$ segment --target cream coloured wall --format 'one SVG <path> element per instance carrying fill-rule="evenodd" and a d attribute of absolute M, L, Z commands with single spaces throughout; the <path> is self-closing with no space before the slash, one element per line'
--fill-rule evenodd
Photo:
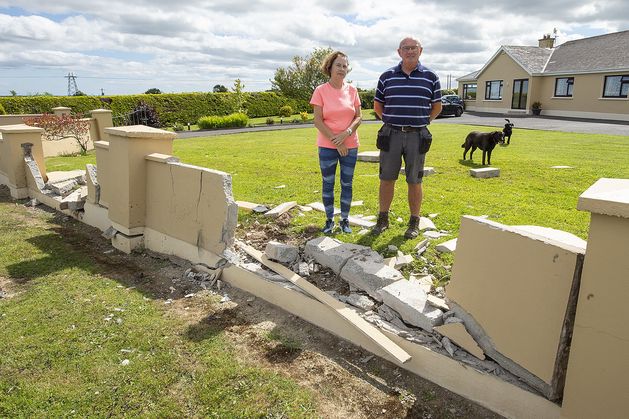
<path fill-rule="evenodd" d="M 479 76 L 477 80 L 477 98 L 475 102 L 470 102 L 469 110 L 484 112 L 505 113 L 511 111 L 511 102 L 513 94 L 513 83 L 514 79 L 529 79 L 529 94 L 531 91 L 531 76 L 504 51 L 497 56 Z M 502 100 L 485 100 L 486 85 L 486 81 L 503 80 Z M 463 82 L 459 82 L 460 89 L 462 89 Z"/>

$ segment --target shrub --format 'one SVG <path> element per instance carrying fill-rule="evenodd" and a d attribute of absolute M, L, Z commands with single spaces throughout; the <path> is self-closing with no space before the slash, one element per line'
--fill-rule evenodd
<path fill-rule="evenodd" d="M 173 126 L 173 130 L 176 131 L 183 131 L 184 129 L 184 125 L 179 122 L 176 122 Z"/>
<path fill-rule="evenodd" d="M 374 98 L 375 94 L 375 90 L 371 89 L 373 90 L 368 90 L 359 92 L 359 96 L 361 103 L 361 108 L 364 109 L 372 109 L 373 107 Z"/>
<path fill-rule="evenodd" d="M 306 122 L 308 121 L 309 115 L 307 112 L 300 112 L 300 115 L 302 122 Z"/>
<path fill-rule="evenodd" d="M 79 146 L 81 155 L 87 154 L 87 148 L 90 137 L 89 138 L 90 123 L 88 119 L 83 119 L 81 114 L 72 116 L 66 114 L 59 116 L 51 114 L 44 114 L 40 116 L 23 118 L 26 125 L 39 127 L 44 129 L 44 137 L 46 140 L 53 141 L 61 140 L 65 138 L 74 138 Z"/>
<path fill-rule="evenodd" d="M 242 127 L 246 127 L 248 122 L 248 118 L 246 114 L 242 113 L 234 113 L 229 115 L 223 116 L 207 116 L 200 118 L 197 123 L 200 129 L 205 129 L 231 128 Z"/>
<path fill-rule="evenodd" d="M 155 108 L 149 105 L 145 101 L 140 101 L 135 107 L 131 113 L 128 117 L 131 124 L 139 124 L 148 126 L 156 128 L 159 128 L 161 125 Z"/>
<path fill-rule="evenodd" d="M 281 107 L 280 106 L 278 115 L 281 117 L 289 117 L 293 114 L 293 110 L 291 106 L 289 105 L 285 105 Z"/>
<path fill-rule="evenodd" d="M 276 121 L 272 118 L 270 117 L 266 119 L 266 124 L 269 125 L 273 125 L 275 122 Z"/>
<path fill-rule="evenodd" d="M 6 113 L 6 112 L 2 104 L 0 102 L 0 115 L 5 115 Z"/>

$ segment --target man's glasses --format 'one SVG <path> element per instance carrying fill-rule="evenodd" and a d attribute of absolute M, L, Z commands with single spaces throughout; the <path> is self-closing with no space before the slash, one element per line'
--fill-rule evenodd
<path fill-rule="evenodd" d="M 415 45 L 411 46 L 402 46 L 401 48 L 402 50 L 407 52 L 410 51 L 415 51 L 419 49 L 419 47 L 418 45 Z"/>

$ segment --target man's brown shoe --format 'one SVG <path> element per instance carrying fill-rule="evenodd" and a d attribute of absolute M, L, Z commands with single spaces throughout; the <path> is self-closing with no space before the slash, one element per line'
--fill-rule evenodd
<path fill-rule="evenodd" d="M 380 212 L 378 216 L 377 222 L 375 226 L 372 228 L 371 233 L 376 236 L 379 235 L 385 230 L 389 227 L 389 213 L 387 212 Z"/>
<path fill-rule="evenodd" d="M 419 234 L 419 224 L 420 218 L 417 216 L 411 216 L 408 224 L 408 228 L 404 234 L 405 239 L 412 239 L 416 238 Z"/>

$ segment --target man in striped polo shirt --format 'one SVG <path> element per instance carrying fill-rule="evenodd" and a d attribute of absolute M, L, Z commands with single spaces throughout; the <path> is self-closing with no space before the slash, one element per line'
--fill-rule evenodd
<path fill-rule="evenodd" d="M 408 187 L 408 200 L 410 212 L 410 219 L 404 237 L 411 240 L 419 235 L 419 217 L 423 193 L 422 183 L 425 155 L 429 148 L 432 138 L 427 126 L 441 111 L 441 89 L 438 75 L 418 62 L 423 49 L 419 41 L 409 36 L 402 40 L 397 51 L 402 60 L 398 65 L 387 70 L 380 76 L 375 95 L 374 110 L 384 123 L 378 134 L 378 147 L 380 151 L 380 165 L 379 214 L 377 223 L 371 232 L 377 235 L 389 227 L 389 211 L 394 195 L 395 184 L 404 158 L 406 180 Z"/>

